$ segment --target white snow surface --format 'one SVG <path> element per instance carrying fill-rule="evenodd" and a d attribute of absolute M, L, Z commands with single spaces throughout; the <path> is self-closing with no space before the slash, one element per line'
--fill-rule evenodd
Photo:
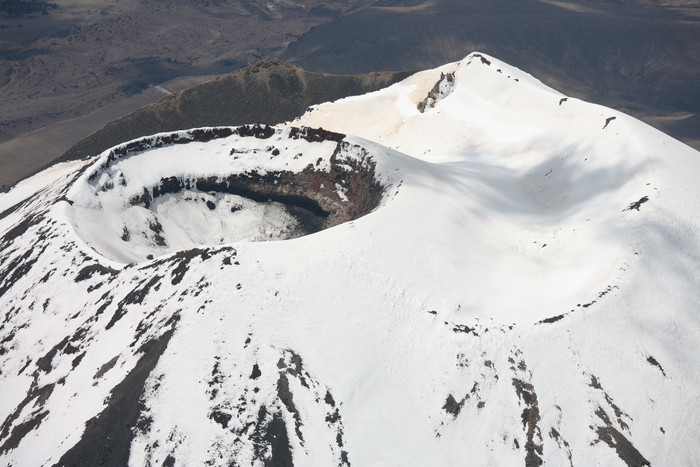
<path fill-rule="evenodd" d="M 423 466 L 428 465 L 550 465 L 700 465 L 700 187 L 700 153 L 620 112 L 564 96 L 530 76 L 486 54 L 471 54 L 461 61 L 416 74 L 384 90 L 320 105 L 288 125 L 318 127 L 348 135 L 344 140 L 369 154 L 384 192 L 380 205 L 370 214 L 314 234 L 288 240 L 257 242 L 260 225 L 270 220 L 281 231 L 293 224 L 282 209 L 267 215 L 259 204 L 228 194 L 187 191 L 159 197 L 149 209 L 130 205 L 129 200 L 165 177 L 221 176 L 249 171 L 302 170 L 310 163 L 324 171 L 337 144 L 284 140 L 287 130 L 279 127 L 271 139 L 229 137 L 146 150 L 106 165 L 108 152 L 89 161 L 61 165 L 28 180 L 0 198 L 0 343 L 0 462 L 9 465 L 54 465 L 87 434 L 86 423 L 108 408 L 116 386 L 144 362 L 144 343 L 172 335 L 140 393 L 140 426 L 132 427 L 128 465 L 273 465 L 288 453 L 295 465 Z M 118 239 L 124 225 L 155 214 L 162 221 L 169 247 Z M 416 109 L 443 73 L 455 73 L 455 86 L 423 114 Z M 262 434 L 281 419 L 289 442 L 273 446 Z M 223 207 L 247 203 L 245 221 Z M 214 210 L 186 198 L 215 201 Z M 231 147 L 244 148 L 245 154 L 235 160 Z M 270 158 L 269 145 L 280 148 L 280 156 Z M 337 186 L 343 201 L 355 195 Z"/>

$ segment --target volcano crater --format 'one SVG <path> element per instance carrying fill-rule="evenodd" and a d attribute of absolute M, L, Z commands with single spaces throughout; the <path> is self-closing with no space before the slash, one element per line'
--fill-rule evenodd
<path fill-rule="evenodd" d="M 151 136 L 126 143 L 104 152 L 72 186 L 67 197 L 67 218 L 77 235 L 97 252 L 110 259 L 127 263 L 147 260 L 177 251 L 204 246 L 215 246 L 229 243 L 286 240 L 311 234 L 363 216 L 379 206 L 386 188 L 377 178 L 375 161 L 367 149 L 346 140 L 345 135 L 312 128 L 277 128 L 264 125 L 246 125 L 238 127 L 203 128 Z"/>

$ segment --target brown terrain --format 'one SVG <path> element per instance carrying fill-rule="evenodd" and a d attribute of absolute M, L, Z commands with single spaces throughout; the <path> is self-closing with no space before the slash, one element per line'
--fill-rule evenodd
<path fill-rule="evenodd" d="M 114 121 L 69 148 L 57 161 L 71 160 L 93 155 L 122 142 L 159 132 L 188 129 L 196 127 L 234 125 L 249 123 L 274 124 L 290 120 L 301 114 L 311 105 L 334 100 L 350 95 L 362 94 L 380 89 L 409 76 L 411 72 L 387 72 L 350 76 L 328 75 L 308 72 L 298 67 L 276 59 L 271 59 L 225 75 L 205 83 L 182 91 L 145 106 Z"/>
<path fill-rule="evenodd" d="M 481 50 L 511 63 L 567 94 L 625 111 L 700 149 L 700 1 L 608 0 L 494 0 L 488 3 L 476 0 L 384 0 L 306 1 L 303 5 L 284 0 L 59 0 L 51 1 L 0 0 L 0 187 L 5 189 L 57 157 L 79 157 L 111 144 L 158 131 L 213 124 L 274 123 L 296 116 L 313 103 L 374 90 L 404 75 L 370 75 L 356 78 L 333 77 L 329 74 L 353 75 L 378 70 L 418 70 L 460 59 L 473 50 Z M 274 62 L 211 81 L 216 76 L 275 56 L 318 73 L 309 73 Z M 119 125 L 92 135 L 88 141 L 75 144 L 116 119 L 162 97 L 164 101 L 121 119 Z M 202 88 L 170 96 L 180 90 L 205 82 Z"/>

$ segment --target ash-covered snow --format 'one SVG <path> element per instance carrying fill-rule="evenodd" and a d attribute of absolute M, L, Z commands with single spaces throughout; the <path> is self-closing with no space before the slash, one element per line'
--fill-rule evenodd
<path fill-rule="evenodd" d="M 162 465 L 582 465 L 693 465 L 700 462 L 700 321 L 699 153 L 622 113 L 564 96 L 487 54 L 473 54 L 458 62 L 417 74 L 384 90 L 321 105 L 291 124 L 324 130 L 270 128 L 208 129 L 157 136 L 91 160 L 54 167 L 0 197 L 0 460 L 9 465 L 97 464 Z M 317 218 L 296 211 L 293 202 L 312 208 L 324 223 L 315 233 L 282 240 L 291 228 Z M 427 112 L 417 108 L 446 74 L 454 75 L 454 87 Z M 283 190 L 273 181 L 286 176 Z"/>

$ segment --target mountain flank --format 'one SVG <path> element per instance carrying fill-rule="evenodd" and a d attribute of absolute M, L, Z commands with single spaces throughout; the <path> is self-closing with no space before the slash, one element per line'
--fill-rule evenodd
<path fill-rule="evenodd" d="M 259 63 L 219 77 L 213 80 L 166 97 L 122 117 L 75 144 L 50 164 L 91 156 L 122 142 L 154 133 L 209 126 L 236 125 L 249 123 L 274 124 L 290 120 L 302 114 L 309 106 L 342 98 L 347 96 L 363 94 L 381 89 L 404 79 L 413 72 L 379 72 L 350 76 L 333 75 L 308 72 L 299 67 L 277 59 L 269 59 Z"/>

